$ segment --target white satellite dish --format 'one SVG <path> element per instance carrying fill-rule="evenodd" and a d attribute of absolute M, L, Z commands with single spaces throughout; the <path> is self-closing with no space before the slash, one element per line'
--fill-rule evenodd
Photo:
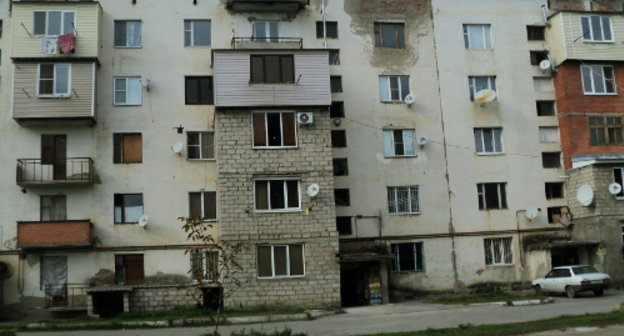
<path fill-rule="evenodd" d="M 536 218 L 539 213 L 539 209 L 535 207 L 528 207 L 525 212 L 525 217 L 526 215 L 527 219 L 532 220 Z"/>
<path fill-rule="evenodd" d="M 307 189 L 307 192 L 310 197 L 314 197 L 317 196 L 320 190 L 320 186 L 318 184 L 314 183 L 310 185 L 309 185 Z"/>
<path fill-rule="evenodd" d="M 181 142 L 177 142 L 171 147 L 172 151 L 176 154 L 180 154 L 184 146 L 185 145 Z"/>
<path fill-rule="evenodd" d="M 544 71 L 550 70 L 552 66 L 551 62 L 550 61 L 545 59 L 546 60 L 542 60 L 539 64 L 539 68 Z"/>
<path fill-rule="evenodd" d="M 424 146 L 428 141 L 428 137 L 426 135 L 422 135 L 417 138 L 417 144 L 421 146 Z"/>
<path fill-rule="evenodd" d="M 139 217 L 138 222 L 139 227 L 140 227 L 145 229 L 148 223 L 149 219 L 147 215 L 144 214 Z"/>
<path fill-rule="evenodd" d="M 474 97 L 474 101 L 478 103 L 482 103 L 491 102 L 495 100 L 497 96 L 497 95 L 496 91 L 489 89 L 484 89 L 475 93 Z"/>
<path fill-rule="evenodd" d="M 416 99 L 415 95 L 411 92 L 405 96 L 404 100 L 405 104 L 410 105 L 414 103 Z"/>
<path fill-rule="evenodd" d="M 609 192 L 613 195 L 615 195 L 619 194 L 622 190 L 622 185 L 616 182 L 612 183 L 611 183 L 608 188 Z"/>
<path fill-rule="evenodd" d="M 585 206 L 589 206 L 593 203 L 594 197 L 594 193 L 592 187 L 588 185 L 584 184 L 585 185 L 581 185 L 577 191 L 577 196 L 576 194 L 577 199 L 581 205 Z"/>

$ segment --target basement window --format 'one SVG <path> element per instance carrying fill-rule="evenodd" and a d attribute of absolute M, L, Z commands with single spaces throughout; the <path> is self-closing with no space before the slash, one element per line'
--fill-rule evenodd
<path fill-rule="evenodd" d="M 251 74 L 250 83 L 255 84 L 290 84 L 295 83 L 294 56 L 292 55 L 251 55 Z"/>
<path fill-rule="evenodd" d="M 252 112 L 253 130 L 253 148 L 273 148 L 296 147 L 296 136 L 295 113 L 291 112 Z"/>
<path fill-rule="evenodd" d="M 288 245 L 261 245 L 257 246 L 257 262 L 258 278 L 264 278 L 293 277 L 305 276 L 304 265 L 304 244 L 290 244 Z"/>
<path fill-rule="evenodd" d="M 407 271 L 418 272 L 424 271 L 423 242 L 419 242 L 417 243 L 411 243 L 391 244 L 391 249 L 393 258 L 392 267 L 392 272 L 403 272 Z"/>

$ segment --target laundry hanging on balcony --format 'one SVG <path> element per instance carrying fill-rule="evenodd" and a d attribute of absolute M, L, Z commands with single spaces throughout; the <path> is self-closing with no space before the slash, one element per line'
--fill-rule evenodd
<path fill-rule="evenodd" d="M 70 33 L 65 34 L 57 36 L 58 42 L 58 46 L 61 53 L 65 53 L 74 52 L 75 48 L 75 38 L 74 34 L 70 32 Z"/>

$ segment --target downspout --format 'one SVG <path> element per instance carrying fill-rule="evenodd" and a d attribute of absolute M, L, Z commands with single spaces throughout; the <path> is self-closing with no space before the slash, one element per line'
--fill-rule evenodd
<path fill-rule="evenodd" d="M 517 210 L 516 213 L 516 217 L 517 231 L 519 248 L 521 265 L 524 269 L 526 261 L 526 260 L 523 247 L 522 236 L 520 228 L 519 214 L 522 212 L 526 212 L 526 210 Z"/>
<path fill-rule="evenodd" d="M 328 45 L 327 47 L 326 27 L 326 23 L 325 6 L 325 0 L 322 0 L 322 5 L 321 10 L 322 14 L 323 30 L 323 40 L 324 38 L 323 44 L 323 48 L 326 49 L 327 49 Z"/>

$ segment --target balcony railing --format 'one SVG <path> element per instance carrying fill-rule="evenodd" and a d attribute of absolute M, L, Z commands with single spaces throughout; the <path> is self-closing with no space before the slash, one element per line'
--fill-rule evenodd
<path fill-rule="evenodd" d="M 64 185 L 68 184 L 89 185 L 93 184 L 94 174 L 93 160 L 90 158 L 68 158 L 64 160 L 54 160 L 51 162 L 45 162 L 41 159 L 18 159 L 17 166 L 17 184 L 21 186 L 34 185 Z"/>
<path fill-rule="evenodd" d="M 62 284 L 58 285 L 48 284 L 44 286 L 45 298 L 45 307 L 48 308 L 74 309 L 87 310 L 87 297 L 86 290 L 89 286 L 81 284 Z"/>
<path fill-rule="evenodd" d="M 303 39 L 295 37 L 232 37 L 231 46 L 234 49 L 303 49 Z"/>
<path fill-rule="evenodd" d="M 258 12 L 281 13 L 294 13 L 304 8 L 309 4 L 309 0 L 227 0 L 226 5 L 227 9 L 238 12 Z"/>
<path fill-rule="evenodd" d="M 92 236 L 93 225 L 89 219 L 85 220 L 40 221 L 25 221 L 17 222 L 17 247 L 24 249 L 48 249 L 71 248 L 83 248 L 92 246 L 93 242 Z"/>

